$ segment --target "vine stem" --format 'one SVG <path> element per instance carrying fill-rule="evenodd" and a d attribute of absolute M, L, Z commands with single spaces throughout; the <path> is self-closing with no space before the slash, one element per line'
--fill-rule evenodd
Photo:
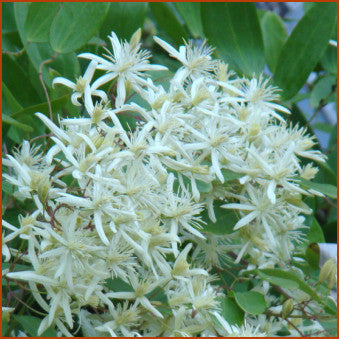
<path fill-rule="evenodd" d="M 58 55 L 57 51 L 51 58 L 44 61 L 40 64 L 38 73 L 40 81 L 44 90 L 45 95 L 47 100 L 49 111 L 50 120 L 53 121 L 53 116 L 51 103 L 47 89 L 43 79 L 42 72 L 43 66 L 55 60 Z"/>
<path fill-rule="evenodd" d="M 16 56 L 19 56 L 24 53 L 27 49 L 30 43 L 30 41 L 28 41 L 24 47 L 20 50 L 16 52 L 7 51 L 3 51 L 4 55 L 5 54 Z"/>
<path fill-rule="evenodd" d="M 304 337 L 304 334 L 299 330 L 301 329 L 297 329 L 299 328 L 293 324 L 290 320 L 286 318 L 285 320 L 287 321 L 289 325 L 290 325 L 299 333 L 301 337 Z"/>

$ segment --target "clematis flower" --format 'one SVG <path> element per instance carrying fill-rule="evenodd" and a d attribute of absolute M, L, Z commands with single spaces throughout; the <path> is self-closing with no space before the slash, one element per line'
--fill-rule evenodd
<path fill-rule="evenodd" d="M 71 97 L 72 103 L 77 106 L 82 106 L 78 99 L 82 98 L 85 91 L 85 88 L 89 85 L 92 80 L 95 71 L 98 65 L 96 61 L 92 61 L 88 66 L 83 76 L 78 77 L 76 82 L 73 82 L 65 78 L 61 77 L 57 77 L 53 79 L 52 86 L 56 84 L 60 84 L 73 89 L 73 93 Z M 105 92 L 101 90 L 95 89 L 94 88 L 90 90 L 91 94 L 100 97 L 105 103 L 107 100 L 107 96 Z"/>
<path fill-rule="evenodd" d="M 131 38 L 130 42 L 120 42 L 113 31 L 109 37 L 113 49 L 113 53 L 106 49 L 107 54 L 105 56 L 107 59 L 97 56 L 91 53 L 83 53 L 78 56 L 98 63 L 97 69 L 106 71 L 106 74 L 100 77 L 92 84 L 92 88 L 94 91 L 104 84 L 117 78 L 117 95 L 115 103 L 116 107 L 121 107 L 126 98 L 128 86 L 139 92 L 141 87 L 149 85 L 145 79 L 142 79 L 146 76 L 142 72 L 149 71 L 158 71 L 167 70 L 167 67 L 159 65 L 151 65 L 148 60 L 150 57 L 150 53 L 144 50 L 140 50 L 141 29 L 138 29 Z"/>

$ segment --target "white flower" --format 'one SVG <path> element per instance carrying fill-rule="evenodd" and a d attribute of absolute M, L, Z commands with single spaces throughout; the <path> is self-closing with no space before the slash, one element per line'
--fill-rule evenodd
<path fill-rule="evenodd" d="M 140 45 L 141 31 L 139 28 L 133 35 L 129 43 L 125 42 L 120 42 L 113 31 L 109 37 L 113 48 L 113 53 L 107 50 L 108 55 L 104 55 L 108 60 L 102 58 L 90 53 L 83 53 L 78 56 L 80 57 L 90 59 L 98 63 L 97 69 L 105 70 L 107 74 L 97 79 L 92 86 L 93 90 L 95 90 L 104 84 L 116 78 L 117 78 L 117 97 L 115 103 L 116 107 L 121 107 L 125 101 L 127 92 L 127 82 L 135 90 L 140 91 L 140 86 L 146 86 L 149 84 L 143 79 L 144 75 L 142 72 L 149 71 L 156 71 L 167 70 L 167 68 L 163 66 L 149 64 L 150 53 L 144 50 L 140 50 Z"/>
<path fill-rule="evenodd" d="M 131 272 L 129 274 L 129 280 L 135 292 L 110 292 L 106 294 L 108 298 L 125 299 L 135 299 L 135 306 L 141 304 L 145 308 L 151 312 L 158 317 L 163 318 L 163 316 L 151 303 L 145 295 L 153 291 L 157 287 L 163 284 L 167 280 L 162 279 L 154 280 L 150 278 L 145 278 L 141 280 L 138 279 L 135 273 Z"/>
<path fill-rule="evenodd" d="M 154 37 L 154 40 L 172 56 L 183 64 L 183 67 L 179 69 L 175 75 L 172 81 L 179 84 L 186 80 L 188 77 L 193 80 L 199 78 L 204 75 L 206 76 L 210 72 L 214 69 L 215 65 L 215 61 L 212 60 L 211 56 L 213 49 L 207 46 L 205 41 L 200 47 L 193 46 L 192 42 L 179 47 L 179 51 L 175 50 L 172 46 L 158 37 Z"/>
<path fill-rule="evenodd" d="M 82 106 L 78 99 L 82 98 L 86 87 L 90 86 L 93 76 L 98 65 L 96 61 L 93 60 L 88 66 L 85 73 L 83 77 L 80 76 L 75 83 L 65 78 L 61 77 L 57 77 L 53 79 L 52 85 L 61 84 L 66 86 L 72 89 L 74 93 L 72 94 L 71 99 L 72 103 L 77 106 Z M 107 96 L 105 92 L 101 90 L 95 89 L 90 89 L 91 95 L 100 96 L 103 101 L 107 101 Z"/>

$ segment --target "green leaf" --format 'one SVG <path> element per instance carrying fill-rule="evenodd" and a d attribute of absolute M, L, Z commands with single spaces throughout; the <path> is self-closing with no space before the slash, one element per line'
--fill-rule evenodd
<path fill-rule="evenodd" d="M 203 29 L 201 19 L 201 14 L 200 3 L 198 2 L 175 2 L 174 4 L 176 8 L 180 15 L 183 19 L 188 28 L 194 37 L 194 38 L 203 37 Z"/>
<path fill-rule="evenodd" d="M 2 116 L 2 121 L 4 124 L 11 125 L 15 126 L 23 130 L 28 132 L 32 132 L 33 130 L 33 128 L 32 127 L 25 124 L 21 123 L 14 119 L 10 116 L 7 115 L 3 113 Z"/>
<path fill-rule="evenodd" d="M 3 17 L 2 26 L 2 33 L 6 33 L 16 31 L 17 29 L 14 14 L 14 6 L 13 2 L 3 2 L 2 7 L 2 19 Z"/>
<path fill-rule="evenodd" d="M 50 31 L 50 42 L 53 50 L 59 53 L 69 53 L 75 51 L 89 41 L 94 34 L 98 30 L 108 11 L 109 3 L 98 2 L 94 3 L 89 2 L 83 3 L 76 3 L 71 2 L 67 3 L 63 3 L 62 7 L 53 20 Z"/>
<path fill-rule="evenodd" d="M 331 124 L 327 123 L 322 123 L 318 122 L 320 123 L 315 123 L 312 125 L 314 129 L 316 129 L 327 133 L 331 133 L 331 132 L 333 128 L 333 126 Z"/>
<path fill-rule="evenodd" d="M 39 112 L 43 113 L 48 116 L 49 112 L 48 104 L 47 102 L 36 105 L 32 106 L 31 106 L 16 112 L 11 115 L 13 117 L 20 117 L 33 115 L 34 113 Z M 59 98 L 52 101 L 51 100 L 51 105 L 53 113 L 56 115 L 61 108 L 65 106 L 68 101 L 69 97 L 69 93 Z"/>
<path fill-rule="evenodd" d="M 316 177 L 317 181 L 319 181 L 333 185 L 336 185 L 337 183 L 337 177 L 336 172 L 334 172 L 332 168 L 328 166 L 328 164 L 324 162 L 316 162 L 317 167 L 320 169 Z M 336 153 L 335 156 L 336 158 Z"/>
<path fill-rule="evenodd" d="M 61 3 L 49 3 L 37 2 L 35 3 L 31 3 L 29 7 L 24 27 L 26 39 L 31 42 L 45 42 L 49 41 L 49 33 L 53 18 L 54 18 Z"/>
<path fill-rule="evenodd" d="M 51 88 L 51 83 L 49 75 L 49 68 L 53 68 L 62 73 L 62 76 L 67 78 L 73 81 L 77 75 L 80 75 L 80 65 L 75 53 L 73 53 L 58 55 L 57 58 L 42 69 L 43 79 L 47 87 Z M 27 49 L 27 53 L 37 73 L 39 70 L 40 64 L 44 61 L 50 58 L 54 53 L 52 49 L 48 43 L 31 43 Z M 40 88 L 42 84 L 39 82 Z"/>
<path fill-rule="evenodd" d="M 263 279 L 273 284 L 286 288 L 295 289 L 299 289 L 311 296 L 315 301 L 322 302 L 321 298 L 317 294 L 307 283 L 303 281 L 295 274 L 289 271 L 285 271 L 281 269 L 258 269 L 254 271 Z"/>
<path fill-rule="evenodd" d="M 135 129 L 137 125 L 137 120 L 140 116 L 140 114 L 132 112 L 129 112 L 128 115 L 124 114 L 118 114 L 118 118 L 122 126 L 126 131 L 135 130 Z"/>
<path fill-rule="evenodd" d="M 214 210 L 217 222 L 213 223 L 208 216 L 208 213 L 206 209 L 201 213 L 202 219 L 206 224 L 203 225 L 204 231 L 213 233 L 221 235 L 233 233 L 234 226 L 239 219 L 233 210 L 226 209 L 219 207 L 225 203 L 217 199 L 214 203 Z"/>
<path fill-rule="evenodd" d="M 154 2 L 150 2 L 150 8 L 158 26 L 163 29 L 174 42 L 177 45 L 183 45 L 183 39 L 188 39 L 187 34 L 183 26 L 173 12 L 169 4 L 167 3 Z M 161 34 L 158 35 L 161 37 Z"/>
<path fill-rule="evenodd" d="M 120 291 L 126 292 L 130 292 L 134 291 L 132 286 L 131 286 L 120 278 L 116 278 L 114 279 L 110 278 L 106 280 L 106 286 L 110 291 L 117 292 L 122 292 Z"/>
<path fill-rule="evenodd" d="M 326 304 L 325 309 L 326 312 L 334 315 L 337 315 L 337 306 L 335 302 L 334 302 L 332 298 L 328 297 L 326 300 Z"/>
<path fill-rule="evenodd" d="M 283 99 L 288 99 L 295 95 L 304 84 L 308 77 L 319 61 L 326 49 L 330 38 L 333 31 L 336 19 L 336 3 L 328 3 L 317 3 L 305 14 L 294 29 L 284 46 L 280 54 L 274 76 L 274 80 L 276 85 L 283 90 L 282 95 Z"/>
<path fill-rule="evenodd" d="M 108 13 L 100 29 L 100 36 L 107 42 L 107 35 L 110 35 L 113 30 L 120 39 L 129 39 L 136 30 L 140 27 L 142 27 L 145 19 L 147 8 L 147 3 L 137 2 L 111 2 Z"/>
<path fill-rule="evenodd" d="M 281 270 L 277 271 L 276 273 L 274 269 L 269 270 L 268 272 L 266 268 L 266 271 L 260 270 L 256 270 L 257 273 L 259 277 L 266 281 L 270 282 L 272 284 L 287 288 L 293 289 L 297 289 L 299 287 L 299 283 L 295 281 L 288 276 L 284 274 L 285 272 L 286 271 L 280 272 Z"/>
<path fill-rule="evenodd" d="M 330 73 L 336 75 L 337 75 L 337 48 L 331 45 L 329 45 L 326 50 L 326 51 L 322 57 L 321 59 L 321 63 L 325 70 Z"/>
<path fill-rule="evenodd" d="M 234 292 L 235 299 L 238 304 L 242 309 L 248 313 L 253 314 L 260 314 L 264 312 L 266 308 L 266 304 L 264 296 L 260 293 L 255 291 L 249 291 L 245 292 Z"/>
<path fill-rule="evenodd" d="M 310 244 L 313 243 L 322 243 L 326 242 L 325 239 L 322 229 L 315 217 L 314 218 L 313 216 L 312 223 L 308 232 L 307 239 Z"/>
<path fill-rule="evenodd" d="M 320 324 L 325 330 L 328 334 L 328 338 L 329 337 L 337 338 L 337 318 L 334 318 L 333 316 L 333 318 L 326 321 L 319 321 Z"/>
<path fill-rule="evenodd" d="M 13 31 L 15 32 L 11 32 L 3 33 L 2 38 L 2 48 L 3 52 L 9 52 L 7 51 L 14 52 L 18 52 L 23 48 L 19 33 L 17 32 L 19 31 Z"/>
<path fill-rule="evenodd" d="M 205 35 L 208 39 L 210 44 L 216 47 L 217 51 L 224 60 L 232 66 L 235 70 L 251 77 L 255 73 L 259 74 L 264 68 L 265 63 L 264 48 L 261 31 L 254 3 L 228 3 L 201 3 L 201 9 L 202 21 Z"/>
<path fill-rule="evenodd" d="M 25 332 L 29 335 L 33 337 L 37 337 L 37 332 L 41 322 L 41 319 L 40 319 L 36 317 L 24 315 L 13 315 L 13 317 L 23 328 Z M 50 328 L 40 335 L 43 337 L 55 337 L 57 336 L 57 332 L 54 328 Z"/>
<path fill-rule="evenodd" d="M 2 320 L 2 336 L 4 337 L 7 333 L 9 326 L 9 324 L 4 320 Z"/>
<path fill-rule="evenodd" d="M 3 80 L 6 85 L 8 89 L 13 95 L 17 101 L 20 105 L 25 106 L 32 105 L 38 103 L 40 100 L 39 94 L 36 91 L 32 86 L 30 79 L 25 71 L 21 68 L 19 63 L 10 57 L 9 55 L 5 54 L 2 58 L 2 62 Z"/>
<path fill-rule="evenodd" d="M 234 180 L 240 178 L 244 176 L 244 174 L 234 172 L 228 169 L 222 169 L 221 171 L 223 175 L 225 182 Z"/>
<path fill-rule="evenodd" d="M 14 4 L 14 14 L 17 28 L 19 32 L 20 37 L 23 44 L 24 45 L 26 44 L 27 40 L 25 36 L 24 25 L 27 15 L 30 3 L 26 2 L 17 2 L 15 3 Z"/>
<path fill-rule="evenodd" d="M 313 107 L 317 107 L 326 99 L 327 99 L 333 90 L 333 86 L 335 86 L 336 82 L 336 77 L 333 75 L 329 75 L 320 79 L 315 85 L 311 93 L 310 100 L 310 105 Z"/>
<path fill-rule="evenodd" d="M 196 180 L 196 184 L 198 189 L 200 193 L 210 193 L 213 188 L 212 184 L 211 183 L 207 183 L 199 180 Z M 192 193 L 191 186 L 191 180 L 185 176 L 183 174 L 183 181 L 186 188 L 187 186 Z M 177 192 L 180 186 L 178 179 L 174 182 L 174 190 Z M 178 176 L 177 172 L 173 172 L 174 175 L 177 179 L 178 177 Z"/>
<path fill-rule="evenodd" d="M 325 184 L 314 182 L 301 178 L 299 178 L 301 187 L 307 189 L 312 189 L 317 191 L 325 195 L 334 199 L 337 199 L 337 190 L 336 186 L 329 184 Z"/>
<path fill-rule="evenodd" d="M 221 303 L 222 311 L 222 315 L 225 319 L 230 325 L 235 325 L 240 326 L 243 324 L 244 318 L 244 312 L 238 305 L 234 298 L 228 296 L 224 298 L 223 298 Z"/>
<path fill-rule="evenodd" d="M 314 269 L 318 269 L 319 267 L 320 252 L 319 245 L 316 243 L 312 242 L 306 249 L 305 253 L 305 257 L 310 266 Z"/>
<path fill-rule="evenodd" d="M 310 135 L 315 136 L 312 126 L 310 126 L 307 122 L 307 120 L 304 114 L 299 108 L 297 104 L 292 104 L 291 111 L 292 114 L 291 114 L 286 118 L 295 125 L 298 124 L 306 128 L 307 133 L 312 134 Z M 317 148 L 319 144 L 319 143 L 317 143 L 314 148 Z"/>
<path fill-rule="evenodd" d="M 14 96 L 8 88 L 5 83 L 2 83 L 2 87 L 3 93 L 2 92 L 3 103 L 2 110 L 8 114 L 6 115 L 10 115 L 12 113 L 22 109 L 22 107 L 17 101 Z"/>
<path fill-rule="evenodd" d="M 287 33 L 283 22 L 281 18 L 273 12 L 269 11 L 266 12 L 261 21 L 262 32 L 265 49 L 265 54 L 266 62 L 270 70 L 274 72 L 277 62 L 280 53 L 287 38 Z"/>

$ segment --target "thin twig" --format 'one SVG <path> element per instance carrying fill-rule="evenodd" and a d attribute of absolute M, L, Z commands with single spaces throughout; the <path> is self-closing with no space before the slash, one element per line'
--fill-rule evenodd
<path fill-rule="evenodd" d="M 30 306 L 25 302 L 19 298 L 15 295 L 12 296 L 22 304 L 32 311 L 44 317 L 46 316 L 46 314 L 38 311 L 33 308 Z"/>
<path fill-rule="evenodd" d="M 300 335 L 302 337 L 304 337 L 304 334 L 299 330 L 301 329 L 296 328 L 298 327 L 294 325 L 290 320 L 286 318 L 285 320 L 287 321 L 289 325 L 293 327 Z"/>
<path fill-rule="evenodd" d="M 24 53 L 27 49 L 30 43 L 30 41 L 28 41 L 24 47 L 20 50 L 18 52 L 4 51 L 2 52 L 5 54 L 16 56 L 19 56 Z"/>
<path fill-rule="evenodd" d="M 41 138 L 47 138 L 52 136 L 54 134 L 50 133 L 48 134 L 46 134 L 35 137 L 30 140 L 30 144 L 31 143 Z"/>
<path fill-rule="evenodd" d="M 53 61 L 58 55 L 57 51 L 51 58 L 44 61 L 40 64 L 39 69 L 39 73 L 38 71 L 40 81 L 44 90 L 45 95 L 48 103 L 49 110 L 50 120 L 53 121 L 53 116 L 51 104 L 48 92 L 45 84 L 43 78 L 42 74 L 42 70 L 43 66 Z"/>

